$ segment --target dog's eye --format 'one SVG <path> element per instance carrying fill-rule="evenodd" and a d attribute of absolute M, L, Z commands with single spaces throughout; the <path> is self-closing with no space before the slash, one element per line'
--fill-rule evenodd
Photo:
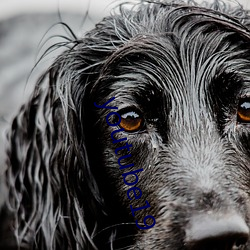
<path fill-rule="evenodd" d="M 246 123 L 250 123 L 250 98 L 245 98 L 241 100 L 240 101 L 238 106 L 237 117 L 237 121 L 239 122 Z"/>
<path fill-rule="evenodd" d="M 144 125 L 144 121 L 141 115 L 134 111 L 128 111 L 130 112 L 122 113 L 121 116 L 121 121 L 119 126 L 125 130 L 125 131 L 130 132 L 135 132 L 141 129 Z"/>

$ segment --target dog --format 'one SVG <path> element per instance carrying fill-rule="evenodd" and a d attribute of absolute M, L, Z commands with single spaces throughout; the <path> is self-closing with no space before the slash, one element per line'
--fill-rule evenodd
<path fill-rule="evenodd" d="M 22 107 L 14 119 L 8 135 L 9 147 L 7 151 L 7 170 L 5 176 L 8 193 L 6 201 L 1 210 L 1 249 L 63 249 L 104 250 L 108 249 L 147 250 L 191 250 L 218 249 L 222 250 L 249 249 L 250 201 L 250 16 L 241 6 L 234 7 L 219 1 L 199 5 L 192 1 L 143 1 L 133 5 L 121 5 L 114 13 L 97 24 L 95 28 L 84 36 L 70 41 L 64 52 L 60 55 L 39 80 L 31 97 Z M 118 158 L 129 154 L 121 163 L 127 169 L 119 169 Z M 134 176 L 126 176 L 127 172 L 143 169 Z M 138 179 L 131 193 L 126 183 L 134 183 Z M 116 114 L 109 114 L 114 106 Z M 146 200 L 150 206 L 143 209 Z"/>

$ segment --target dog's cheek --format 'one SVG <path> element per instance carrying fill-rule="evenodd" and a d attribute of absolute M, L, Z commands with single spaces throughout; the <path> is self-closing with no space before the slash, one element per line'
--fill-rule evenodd
<path fill-rule="evenodd" d="M 119 140 L 124 137 L 128 139 L 117 143 L 113 143 L 110 137 L 104 139 L 107 143 L 107 148 L 102 152 L 105 160 L 105 167 L 111 182 L 114 184 L 116 190 L 118 190 L 118 194 L 121 202 L 127 209 L 129 214 L 133 214 L 133 210 L 145 206 L 149 203 L 150 207 L 143 209 L 136 210 L 134 213 L 134 219 L 142 223 L 145 216 L 155 214 L 155 196 L 154 194 L 156 186 L 155 176 L 153 174 L 153 170 L 156 163 L 156 152 L 153 147 L 151 137 L 145 133 L 139 133 L 134 135 L 123 133 L 117 133 L 114 137 L 115 140 Z M 127 149 L 121 149 L 127 145 L 132 145 Z M 134 187 L 136 189 L 137 198 L 133 191 Z"/>
<path fill-rule="evenodd" d="M 234 140 L 234 144 L 235 144 L 237 148 L 244 152 L 244 155 L 247 155 L 249 160 L 250 160 L 250 128 L 242 126 L 240 129 L 239 129 L 237 138 Z"/>

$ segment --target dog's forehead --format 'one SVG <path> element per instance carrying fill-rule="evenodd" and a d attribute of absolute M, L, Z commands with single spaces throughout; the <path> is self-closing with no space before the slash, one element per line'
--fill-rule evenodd
<path fill-rule="evenodd" d="M 165 20 L 165 27 L 159 17 L 158 22 L 162 30 L 156 29 L 148 33 L 144 33 L 138 28 L 137 34 L 134 35 L 113 54 L 107 64 L 111 63 L 114 70 L 120 67 L 121 74 L 119 80 L 114 82 L 114 89 L 119 86 L 120 92 L 124 87 L 124 91 L 135 88 L 139 91 L 152 88 L 169 93 L 176 91 L 183 93 L 198 93 L 201 98 L 203 93 L 208 90 L 210 85 L 214 83 L 220 84 L 216 79 L 223 75 L 223 77 L 230 76 L 241 77 L 243 82 L 249 82 L 249 71 L 250 61 L 248 56 L 249 52 L 249 36 L 244 27 L 241 27 L 238 22 L 233 23 L 233 21 L 217 15 L 213 16 L 209 12 L 206 16 L 204 12 L 200 13 L 196 9 L 178 16 L 178 21 L 172 22 Z M 112 64 L 115 60 L 115 68 Z M 164 13 L 170 18 L 169 14 Z"/>
<path fill-rule="evenodd" d="M 250 93 L 250 52 L 250 37 L 248 29 L 236 19 L 227 15 L 214 10 L 204 9 L 196 7 L 178 7 L 157 9 L 152 5 L 152 10 L 140 10 L 131 14 L 116 16 L 103 23 L 104 25 L 98 28 L 112 40 L 113 51 L 105 59 L 97 85 L 98 92 L 103 94 L 102 98 L 107 101 L 115 95 L 117 107 L 138 106 L 149 107 L 148 102 L 153 107 L 161 107 L 164 112 L 169 110 L 178 111 L 180 117 L 184 116 L 183 112 L 194 110 L 194 115 L 200 114 L 201 110 L 212 110 L 215 105 L 221 109 L 230 102 L 236 100 L 239 95 Z M 222 104 L 217 105 L 216 98 L 224 100 Z M 107 36 L 104 43 L 107 44 Z"/>
<path fill-rule="evenodd" d="M 120 74 L 116 76 L 116 80 L 111 87 L 114 91 L 119 87 L 119 92 L 131 90 L 136 90 L 135 94 L 150 90 L 153 93 L 155 89 L 161 92 L 171 93 L 177 91 L 184 93 L 204 92 L 208 90 L 210 85 L 214 83 L 221 84 L 216 79 L 223 75 L 223 77 L 233 79 L 233 76 L 241 78 L 243 82 L 249 82 L 250 65 L 250 61 L 244 58 L 247 50 L 238 49 L 232 44 L 230 48 L 228 41 L 221 42 L 221 37 L 216 42 L 212 33 L 211 37 L 204 40 L 204 35 L 195 38 L 192 34 L 187 42 L 180 38 L 177 45 L 170 38 L 162 39 L 154 43 L 148 44 L 147 36 L 144 39 L 145 47 L 142 46 L 136 51 L 137 44 L 133 42 L 131 46 L 135 50 L 126 55 L 126 57 L 120 57 L 122 63 L 115 66 L 114 70 L 119 69 Z"/>

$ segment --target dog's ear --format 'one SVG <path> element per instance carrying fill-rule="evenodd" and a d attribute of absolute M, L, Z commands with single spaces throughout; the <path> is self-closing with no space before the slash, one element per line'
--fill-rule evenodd
<path fill-rule="evenodd" d="M 84 39 L 75 41 L 71 47 L 56 59 L 54 63 L 38 82 L 31 98 L 21 109 L 19 113 L 15 118 L 8 136 L 10 144 L 8 151 L 6 178 L 9 191 L 9 198 L 7 205 L 13 216 L 14 226 L 13 232 L 16 237 L 18 246 L 30 248 L 33 243 L 39 249 L 54 249 L 60 245 L 59 249 L 74 249 L 79 248 L 84 249 L 95 248 L 91 236 L 95 228 L 97 214 L 103 213 L 103 200 L 91 169 L 86 141 L 86 135 L 92 131 L 86 131 L 89 127 L 86 111 L 92 103 L 88 103 L 91 87 L 98 78 L 102 67 L 107 57 L 112 53 L 115 48 L 114 42 L 108 42 L 107 39 L 112 40 L 109 26 L 104 29 L 105 25 L 101 25 Z M 91 220 L 91 225 L 86 225 L 86 218 Z"/>

